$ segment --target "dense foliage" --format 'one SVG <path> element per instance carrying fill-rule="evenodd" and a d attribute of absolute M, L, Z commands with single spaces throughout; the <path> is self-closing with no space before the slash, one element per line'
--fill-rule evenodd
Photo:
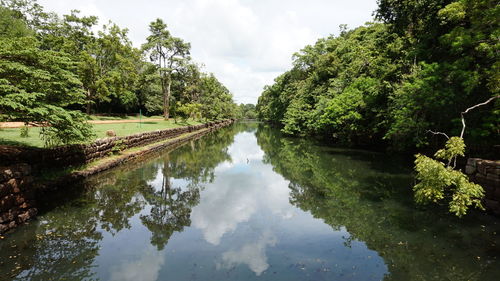
<path fill-rule="evenodd" d="M 256 106 L 253 104 L 243 104 L 243 103 L 239 105 L 239 117 L 243 119 L 256 119 L 257 117 Z"/>
<path fill-rule="evenodd" d="M 45 11 L 35 0 L 1 0 L 0 7 L 0 117 L 3 121 L 18 121 L 48 125 L 42 132 L 47 145 L 65 144 L 85 140 L 91 135 L 91 129 L 86 123 L 85 113 L 115 113 L 126 114 L 142 112 L 148 115 L 162 114 L 167 118 L 171 115 L 184 118 L 193 117 L 211 119 L 235 117 L 237 106 L 233 101 L 231 93 L 211 74 L 203 73 L 198 65 L 192 62 L 189 56 L 190 44 L 172 36 L 160 18 L 150 24 L 151 34 L 141 49 L 135 48 L 128 37 L 128 31 L 110 22 L 98 29 L 98 18 L 94 16 L 80 16 L 76 10 L 62 17 Z"/>
<path fill-rule="evenodd" d="M 499 28 L 500 8 L 494 0 L 462 0 L 458 1 L 440 0 L 412 1 L 380 0 L 376 16 L 382 23 L 371 23 L 349 31 L 343 26 L 338 37 L 332 36 L 318 40 L 315 45 L 306 47 L 294 55 L 293 68 L 277 78 L 274 84 L 265 88 L 256 107 L 261 119 L 282 124 L 284 133 L 299 135 L 322 135 L 343 143 L 369 145 L 379 144 L 390 145 L 398 149 L 408 149 L 429 144 L 432 135 L 425 132 L 432 130 L 444 132 L 450 135 L 458 135 L 460 113 L 468 107 L 498 94 L 500 89 Z M 497 101 L 468 116 L 469 130 L 465 138 L 475 143 L 485 145 L 492 144 L 499 136 L 500 117 L 499 102 Z"/>
<path fill-rule="evenodd" d="M 466 175 L 456 169 L 451 165 L 454 158 L 458 156 L 464 156 L 465 146 L 462 138 L 456 137 L 452 137 L 447 142 L 445 148 L 437 151 L 435 155 L 436 159 L 447 161 L 446 165 L 442 162 L 431 158 L 421 154 L 418 154 L 415 161 L 415 169 L 417 173 L 416 179 L 420 182 L 413 187 L 415 194 L 416 201 L 420 203 L 437 202 L 442 200 L 451 195 L 449 206 L 449 211 L 458 216 L 464 216 L 471 205 L 482 209 L 481 199 L 484 195 L 484 191 L 482 187 L 476 184 L 470 182 Z"/>

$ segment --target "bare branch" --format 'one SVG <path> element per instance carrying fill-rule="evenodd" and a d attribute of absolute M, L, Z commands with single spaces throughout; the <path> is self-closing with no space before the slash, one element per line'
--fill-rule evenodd
<path fill-rule="evenodd" d="M 446 137 L 448 140 L 449 138 L 450 137 L 446 134 L 441 132 L 435 132 L 431 130 L 427 130 L 428 133 L 431 133 L 435 135 L 442 135 Z"/>
<path fill-rule="evenodd" d="M 464 114 L 465 114 L 474 109 L 480 106 L 481 106 L 485 105 L 498 98 L 500 98 L 500 95 L 498 95 L 493 97 L 482 103 L 480 103 L 468 108 L 463 112 L 461 114 L 462 126 L 463 124 L 462 130 L 460 136 L 462 139 L 466 128 Z"/>

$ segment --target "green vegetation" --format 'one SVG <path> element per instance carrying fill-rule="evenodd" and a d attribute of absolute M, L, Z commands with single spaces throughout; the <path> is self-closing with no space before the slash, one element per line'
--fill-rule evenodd
<path fill-rule="evenodd" d="M 496 2 L 491 0 L 462 0 L 458 1 L 440 0 L 412 1 L 380 0 L 377 18 L 383 23 L 372 23 L 347 31 L 345 26 L 341 27 L 340 35 L 319 39 L 315 45 L 306 47 L 294 55 L 293 68 L 277 78 L 274 84 L 265 88 L 258 102 L 257 111 L 261 119 L 283 124 L 283 132 L 294 135 L 321 135 L 345 144 L 370 145 L 387 145 L 400 150 L 407 150 L 430 145 L 432 136 L 427 130 L 441 131 L 451 135 L 458 135 L 459 113 L 468 107 L 498 94 L 500 89 L 498 42 L 500 9 Z M 495 102 L 468 116 L 470 128 L 464 140 L 480 145 L 492 145 L 498 138 L 498 130 L 500 117 L 499 102 Z"/>
<path fill-rule="evenodd" d="M 431 0 L 419 1 L 379 0 L 375 18 L 381 21 L 349 30 L 341 25 L 340 35 L 319 39 L 315 45 L 306 47 L 294 55 L 293 68 L 276 78 L 274 84 L 265 88 L 257 104 L 257 111 L 260 119 L 282 124 L 282 132 L 293 135 L 319 135 L 342 144 L 355 145 L 381 145 L 402 151 L 412 151 L 417 148 L 439 146 L 443 143 L 428 132 L 437 131 L 444 135 L 459 136 L 448 139 L 445 149 L 439 150 L 435 157 L 450 162 L 446 164 L 421 154 L 417 154 L 416 167 L 418 184 L 414 188 L 416 201 L 421 203 L 436 202 L 448 197 L 450 212 L 463 216 L 471 205 L 481 208 L 482 188 L 470 182 L 462 172 L 454 169 L 457 156 L 465 156 L 465 142 L 488 148 L 497 143 L 500 131 L 500 103 L 497 98 L 500 91 L 500 62 L 499 58 L 500 8 L 496 2 L 491 0 Z M 468 115 L 468 131 L 466 135 L 458 130 L 465 109 L 484 100 L 494 101 Z"/>
<path fill-rule="evenodd" d="M 98 120 L 102 121 L 113 120 L 136 120 L 143 119 L 141 120 L 156 119 L 160 119 L 164 117 L 160 116 L 141 116 L 139 114 L 135 115 L 119 115 L 115 116 L 97 115 L 90 115 L 89 118 L 91 120 Z"/>
<path fill-rule="evenodd" d="M 240 104 L 239 107 L 238 117 L 244 119 L 257 119 L 258 115 L 257 117 L 256 106 L 253 104 Z"/>
<path fill-rule="evenodd" d="M 200 122 L 193 120 L 188 120 L 176 123 L 172 120 L 166 121 L 147 121 L 147 119 L 141 123 L 125 123 L 103 124 L 92 124 L 92 128 L 93 136 L 84 142 L 92 141 L 98 138 L 102 138 L 106 137 L 106 131 L 113 130 L 117 136 L 124 136 L 142 132 L 167 129 L 184 126 L 201 124 Z M 44 146 L 44 141 L 39 138 L 42 129 L 39 127 L 30 127 L 28 137 L 24 138 L 19 138 L 22 128 L 4 128 L 0 133 L 0 144 L 21 145 L 27 146 L 42 147 Z"/>
<path fill-rule="evenodd" d="M 481 199 L 484 195 L 484 191 L 481 186 L 470 182 L 465 174 L 460 171 L 454 169 L 453 162 L 457 156 L 464 156 L 465 149 L 465 145 L 462 138 L 457 137 L 453 137 L 448 140 L 444 149 L 438 150 L 434 156 L 437 159 L 448 161 L 446 165 L 443 163 L 421 154 L 416 155 L 415 168 L 417 174 L 416 179 L 420 182 L 414 186 L 415 198 L 418 203 L 427 203 L 431 202 L 436 203 L 444 199 L 446 195 L 451 193 L 451 197 L 448 210 L 458 216 L 465 215 L 470 205 L 483 209 L 481 203 Z"/>
<path fill-rule="evenodd" d="M 169 105 L 171 92 L 172 78 L 173 74 L 180 71 L 189 60 L 190 43 L 185 43 L 179 38 L 173 37 L 167 29 L 167 25 L 160 19 L 158 19 L 149 25 L 151 34 L 147 39 L 147 43 L 143 45 L 143 49 L 147 52 L 152 62 L 154 62 L 158 71 L 163 97 L 163 115 L 167 120 L 169 117 Z"/>
<path fill-rule="evenodd" d="M 460 219 L 446 214 L 446 207 L 438 205 L 422 206 L 415 206 L 409 186 L 414 182 L 406 163 L 396 156 L 361 150 L 336 148 L 303 138 L 286 138 L 276 130 L 265 124 L 261 124 L 256 134 L 259 146 L 265 153 L 264 160 L 273 166 L 274 171 L 290 181 L 290 203 L 310 213 L 316 218 L 331 226 L 335 230 L 346 230 L 350 235 L 344 238 L 347 246 L 354 241 L 363 241 L 369 249 L 376 251 L 385 261 L 390 272 L 384 276 L 384 280 L 495 280 L 500 269 L 495 252 L 500 242 L 499 225 L 495 218 L 475 212 Z M 471 264 L 471 257 L 475 257 Z"/>
<path fill-rule="evenodd" d="M 53 13 L 48 13 L 34 0 L 0 0 L 0 121 L 19 121 L 28 124 L 43 125 L 40 136 L 46 146 L 83 142 L 93 137 L 93 130 L 86 121 L 90 113 L 136 113 L 141 111 L 146 115 L 162 114 L 167 119 L 171 115 L 185 119 L 195 116 L 199 119 L 211 120 L 234 117 L 237 109 L 230 92 L 211 74 L 203 73 L 198 66 L 189 59 L 190 44 L 172 36 L 161 19 L 154 20 L 150 26 L 151 33 L 142 49 L 134 48 L 128 36 L 128 31 L 111 22 L 98 29 L 98 18 L 94 16 L 82 16 L 75 10 L 61 17 Z"/>

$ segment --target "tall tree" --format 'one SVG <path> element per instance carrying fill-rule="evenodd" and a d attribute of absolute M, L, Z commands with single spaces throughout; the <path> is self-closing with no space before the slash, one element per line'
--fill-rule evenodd
<path fill-rule="evenodd" d="M 172 80 L 172 75 L 186 65 L 190 58 L 190 44 L 177 37 L 173 37 L 167 29 L 167 25 L 160 19 L 156 20 L 149 25 L 151 35 L 147 37 L 147 43 L 143 44 L 143 49 L 149 56 L 150 60 L 156 64 L 160 77 L 163 96 L 163 115 L 165 119 L 169 118 L 170 110 L 169 112 Z"/>
<path fill-rule="evenodd" d="M 134 90 L 138 77 L 138 70 L 136 62 L 140 60 L 139 52 L 133 48 L 131 43 L 127 36 L 128 29 L 120 29 L 115 23 L 108 26 L 104 26 L 104 30 L 99 32 L 99 36 L 87 49 L 80 52 L 79 62 L 79 75 L 83 83 L 87 98 L 87 105 L 86 112 L 90 115 L 92 104 L 99 102 L 110 102 L 113 98 L 119 100 L 122 105 L 127 106 L 137 102 Z"/>

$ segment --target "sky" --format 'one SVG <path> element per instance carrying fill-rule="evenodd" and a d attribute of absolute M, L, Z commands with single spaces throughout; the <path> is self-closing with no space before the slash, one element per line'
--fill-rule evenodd
<path fill-rule="evenodd" d="M 122 28 L 129 28 L 129 37 L 137 48 L 144 43 L 149 32 L 148 24 L 157 18 L 163 19 L 172 35 L 191 43 L 191 56 L 195 62 L 203 64 L 203 71 L 213 73 L 232 93 L 237 103 L 251 103 L 256 104 L 264 86 L 272 84 L 274 79 L 291 67 L 292 55 L 307 45 L 314 44 L 317 39 L 333 34 L 338 34 L 340 24 L 347 24 L 349 28 L 354 28 L 374 19 L 372 13 L 377 7 L 376 0 L 202 0 L 83 0 L 76 1 L 57 0 L 37 0 L 46 10 L 66 15 L 73 9 L 80 10 L 83 15 L 94 15 L 99 17 L 101 26 L 111 20 Z"/>

